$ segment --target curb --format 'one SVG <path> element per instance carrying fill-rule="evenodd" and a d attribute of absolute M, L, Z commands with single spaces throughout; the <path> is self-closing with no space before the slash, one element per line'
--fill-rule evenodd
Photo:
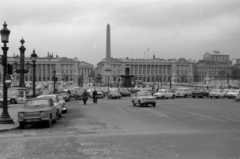
<path fill-rule="evenodd" d="M 15 121 L 14 122 L 14 123 L 12 127 L 8 128 L 5 128 L 1 129 L 0 127 L 0 132 L 4 132 L 14 130 L 19 128 L 19 124 L 15 124 L 19 122 Z M 1 125 L 3 125 L 2 123 Z"/>

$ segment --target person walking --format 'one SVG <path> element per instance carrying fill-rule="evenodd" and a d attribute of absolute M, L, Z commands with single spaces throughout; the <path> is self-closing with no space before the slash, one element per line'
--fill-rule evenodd
<path fill-rule="evenodd" d="M 93 103 L 97 103 L 97 93 L 96 89 L 94 89 L 93 94 Z"/>
<path fill-rule="evenodd" d="M 86 103 L 88 99 L 88 94 L 86 90 L 86 88 L 83 93 L 83 101 L 85 106 L 86 104 Z"/>

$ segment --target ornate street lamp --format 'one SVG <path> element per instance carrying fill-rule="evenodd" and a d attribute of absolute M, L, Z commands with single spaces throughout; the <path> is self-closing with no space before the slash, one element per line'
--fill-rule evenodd
<path fill-rule="evenodd" d="M 31 59 L 33 63 L 32 65 L 33 67 L 33 99 L 35 96 L 35 81 L 36 75 L 35 68 L 36 70 L 36 66 L 35 62 L 36 64 L 37 54 L 36 55 L 35 50 L 33 50 L 33 53 L 31 55 Z"/>
<path fill-rule="evenodd" d="M 54 70 L 53 73 L 53 77 L 54 85 L 53 90 L 54 88 L 54 95 L 55 93 L 55 88 L 56 76 L 56 70 Z"/>
<path fill-rule="evenodd" d="M 20 74 L 19 87 L 25 87 L 25 83 L 24 80 L 25 82 L 24 78 L 24 74 L 29 72 L 27 68 L 25 71 L 24 67 L 25 63 L 25 51 L 26 49 L 23 45 L 25 43 L 24 39 L 21 39 L 20 44 L 21 42 L 22 46 L 19 48 L 20 52 L 20 68 L 21 69 L 16 69 L 16 73 L 19 73 Z M 14 64 L 16 68 L 17 68 L 18 64 L 16 61 Z"/>
<path fill-rule="evenodd" d="M 9 40 L 10 30 L 8 30 L 6 22 L 3 25 L 3 29 L 1 30 L 0 31 L 2 43 L 5 45 L 2 47 L 3 53 L 2 57 L 3 73 L 3 79 L 7 74 L 7 53 L 8 49 L 7 44 Z M 3 101 L 2 105 L 3 109 L 2 114 L 0 118 L 0 124 L 10 124 L 14 123 L 13 119 L 10 116 L 8 112 L 8 108 L 7 93 L 8 89 L 5 84 L 5 80 L 4 78 L 3 80 Z"/>

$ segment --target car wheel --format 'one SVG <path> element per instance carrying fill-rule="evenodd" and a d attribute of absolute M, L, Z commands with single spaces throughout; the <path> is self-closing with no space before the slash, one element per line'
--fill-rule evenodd
<path fill-rule="evenodd" d="M 16 103 L 15 99 L 11 99 L 10 102 L 12 104 Z"/>
<path fill-rule="evenodd" d="M 164 95 L 163 97 L 162 95 L 161 99 L 165 99 Z"/>
<path fill-rule="evenodd" d="M 195 98 L 195 96 L 191 96 L 194 98 Z"/>
<path fill-rule="evenodd" d="M 26 124 L 22 122 L 19 122 L 19 128 L 22 129 L 24 128 Z"/>
<path fill-rule="evenodd" d="M 146 108 L 148 105 L 149 104 L 145 104 Z"/>
<path fill-rule="evenodd" d="M 173 99 L 176 97 L 173 95 L 172 98 Z"/>
<path fill-rule="evenodd" d="M 156 103 L 152 104 L 153 107 L 157 106 L 156 105 Z"/>
<path fill-rule="evenodd" d="M 47 121 L 46 126 L 48 128 L 50 128 L 52 125 L 52 117 L 50 115 L 50 119 Z"/>
<path fill-rule="evenodd" d="M 212 96 L 209 97 L 212 98 Z"/>

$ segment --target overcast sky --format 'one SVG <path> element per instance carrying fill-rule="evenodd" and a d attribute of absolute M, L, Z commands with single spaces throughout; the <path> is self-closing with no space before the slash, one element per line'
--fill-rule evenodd
<path fill-rule="evenodd" d="M 184 58 L 196 60 L 202 59 L 204 53 L 216 50 L 222 53 L 230 55 L 230 58 L 239 58 L 240 44 L 240 0 L 134 0 L 9 0 L 0 0 L 0 20 L 1 26 L 5 20 L 11 33 L 8 45 L 9 47 L 8 55 L 19 54 L 20 41 L 22 37 L 25 41 L 26 52 L 26 56 L 30 56 L 34 48 L 39 57 L 46 56 L 48 52 L 52 53 L 61 57 L 77 58 L 81 61 L 85 61 L 95 65 L 106 56 L 106 27 L 109 22 L 111 29 L 111 53 L 113 58 L 152 58 L 154 53 L 156 57 L 165 59 L 174 58 Z"/>

